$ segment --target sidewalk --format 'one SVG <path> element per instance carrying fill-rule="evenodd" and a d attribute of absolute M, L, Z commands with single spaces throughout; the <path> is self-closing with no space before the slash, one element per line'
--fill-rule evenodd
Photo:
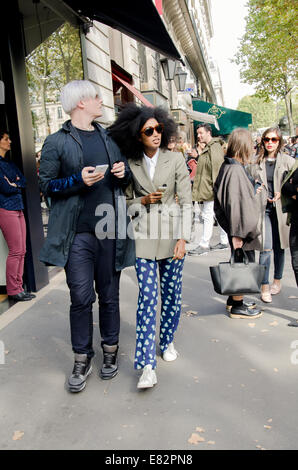
<path fill-rule="evenodd" d="M 69 297 L 63 271 L 55 276 L 49 285 L 40 292 L 35 300 L 23 304 L 19 303 L 0 316 L 0 338 L 5 348 L 5 364 L 0 365 L 0 449 L 136 449 L 194 450 L 205 449 L 297 449 L 297 420 L 298 404 L 297 393 L 298 353 L 298 328 L 287 327 L 290 320 L 297 319 L 298 291 L 296 287 L 288 253 L 282 291 L 270 305 L 264 305 L 264 315 L 253 322 L 229 319 L 225 311 L 225 298 L 213 293 L 208 266 L 227 259 L 230 253 L 226 250 L 198 257 L 188 257 L 185 263 L 182 317 L 175 341 L 180 355 L 176 362 L 166 363 L 159 356 L 157 370 L 158 384 L 152 389 L 138 391 L 136 386 L 139 373 L 132 368 L 135 342 L 135 313 L 138 291 L 133 267 L 124 271 L 121 280 L 121 328 L 119 358 L 119 374 L 111 381 L 102 381 L 98 375 L 101 357 L 97 314 L 94 314 L 94 344 L 96 352 L 93 369 L 85 390 L 78 394 L 70 394 L 64 386 L 74 363 L 70 343 L 68 317 Z"/>

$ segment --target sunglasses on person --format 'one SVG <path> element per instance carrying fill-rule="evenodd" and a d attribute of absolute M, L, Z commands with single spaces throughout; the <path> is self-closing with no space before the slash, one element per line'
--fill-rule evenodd
<path fill-rule="evenodd" d="M 159 123 L 159 124 L 153 127 L 153 126 L 148 127 L 143 130 L 140 131 L 140 133 L 142 133 L 146 135 L 148 137 L 152 136 L 154 132 L 154 129 L 158 134 L 162 134 L 164 128 L 163 124 Z"/>
<path fill-rule="evenodd" d="M 272 143 L 276 143 L 279 142 L 280 139 L 275 137 L 272 138 L 266 137 L 262 139 L 264 140 L 263 141 L 267 143 L 269 143 L 271 141 Z"/>

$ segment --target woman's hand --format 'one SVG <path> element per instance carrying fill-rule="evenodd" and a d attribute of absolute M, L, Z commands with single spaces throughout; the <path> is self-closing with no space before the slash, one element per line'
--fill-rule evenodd
<path fill-rule="evenodd" d="M 10 186 L 17 188 L 17 184 L 16 183 L 12 183 L 5 175 L 4 178 Z"/>
<path fill-rule="evenodd" d="M 163 195 L 164 194 L 160 191 L 156 191 L 156 192 L 151 193 L 148 195 L 142 197 L 141 202 L 143 205 L 154 204 L 158 203 L 161 199 Z"/>
<path fill-rule="evenodd" d="M 90 187 L 91 186 L 93 185 L 104 178 L 104 174 L 99 172 L 94 173 L 95 167 L 90 167 L 85 167 L 83 168 L 81 173 L 84 184 Z"/>
<path fill-rule="evenodd" d="M 279 192 L 275 192 L 274 194 L 274 198 L 272 199 L 267 198 L 269 199 L 267 199 L 268 201 L 269 202 L 274 203 L 278 200 L 280 199 L 281 195 L 281 193 Z"/>
<path fill-rule="evenodd" d="M 179 259 L 183 259 L 186 253 L 185 245 L 186 243 L 184 239 L 181 239 L 177 241 L 177 242 L 174 249 L 174 253 L 173 260 Z"/>
<path fill-rule="evenodd" d="M 272 201 L 275 202 L 280 199 L 281 195 L 281 193 L 279 192 L 275 192 L 274 195 L 274 197 Z"/>
<path fill-rule="evenodd" d="M 232 242 L 234 250 L 241 248 L 242 248 L 243 244 L 243 239 L 239 237 L 232 237 Z"/>
<path fill-rule="evenodd" d="M 116 162 L 115 164 L 114 162 L 111 172 L 115 177 L 120 178 L 118 179 L 124 178 L 125 174 L 125 166 L 124 162 Z"/>
<path fill-rule="evenodd" d="M 264 187 L 264 183 L 260 183 L 260 184 L 256 190 L 256 194 L 260 194 L 262 191 Z M 259 183 L 257 180 L 256 183 Z"/>

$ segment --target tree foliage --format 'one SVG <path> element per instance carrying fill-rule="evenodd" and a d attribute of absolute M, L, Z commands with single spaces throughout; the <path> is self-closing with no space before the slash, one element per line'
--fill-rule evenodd
<path fill-rule="evenodd" d="M 297 38 L 297 3 L 292 0 L 249 0 L 248 5 L 248 15 L 246 19 L 246 31 L 241 41 L 240 48 L 235 58 L 235 62 L 242 68 L 240 73 L 242 80 L 255 86 L 257 95 L 267 101 L 271 98 L 283 98 L 287 100 L 292 89 L 297 79 L 297 54 L 296 52 L 298 43 Z M 289 105 L 289 101 L 286 102 L 288 114 L 290 112 Z"/>
<path fill-rule="evenodd" d="M 257 96 L 253 95 L 243 97 L 239 102 L 237 110 L 247 112 L 252 114 L 252 126 L 251 130 L 255 131 L 260 128 L 268 127 L 272 126 L 278 122 L 278 118 L 281 118 L 284 114 L 279 114 L 277 118 L 277 107 L 272 100 L 268 101 L 267 102 Z"/>
<path fill-rule="evenodd" d="M 80 42 L 78 30 L 69 24 L 67 22 L 56 31 L 33 51 L 26 59 L 28 85 L 29 89 L 30 100 L 33 105 L 37 103 L 41 105 L 42 116 L 35 119 L 35 124 L 41 123 L 45 123 L 47 128 L 47 132 L 50 133 L 50 125 L 46 108 L 47 103 L 54 103 L 58 101 L 61 88 L 68 82 L 75 79 L 83 79 L 83 73 Z"/>
<path fill-rule="evenodd" d="M 282 97 L 290 91 L 294 80 L 297 79 L 297 19 L 297 4 L 291 0 L 248 0 L 249 12 L 246 25 L 246 31 L 241 41 L 241 46 L 236 58 L 236 62 L 242 67 L 241 76 L 247 82 L 256 86 L 258 95 L 268 99 L 271 97 Z"/>

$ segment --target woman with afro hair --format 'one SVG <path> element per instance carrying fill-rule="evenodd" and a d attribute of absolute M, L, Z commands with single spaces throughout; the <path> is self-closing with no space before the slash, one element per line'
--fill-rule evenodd
<path fill-rule="evenodd" d="M 136 344 L 134 365 L 135 369 L 142 369 L 142 374 L 138 382 L 138 388 L 142 389 L 152 387 L 157 383 L 156 372 L 156 349 L 155 338 L 158 295 L 158 271 L 161 294 L 161 308 L 159 342 L 162 358 L 166 361 L 174 361 L 178 355 L 173 343 L 174 337 L 179 321 L 181 309 L 182 274 L 185 255 L 185 242 L 190 239 L 191 219 L 191 186 L 185 160 L 181 153 L 168 151 L 167 147 L 171 137 L 176 134 L 176 124 L 163 107 L 140 107 L 134 104 L 129 104 L 122 111 L 115 122 L 108 130 L 128 160 L 132 173 L 132 182 L 126 192 L 129 214 L 132 218 L 133 234 L 136 245 L 136 271 L 139 288 L 139 295 L 137 309 Z"/>

